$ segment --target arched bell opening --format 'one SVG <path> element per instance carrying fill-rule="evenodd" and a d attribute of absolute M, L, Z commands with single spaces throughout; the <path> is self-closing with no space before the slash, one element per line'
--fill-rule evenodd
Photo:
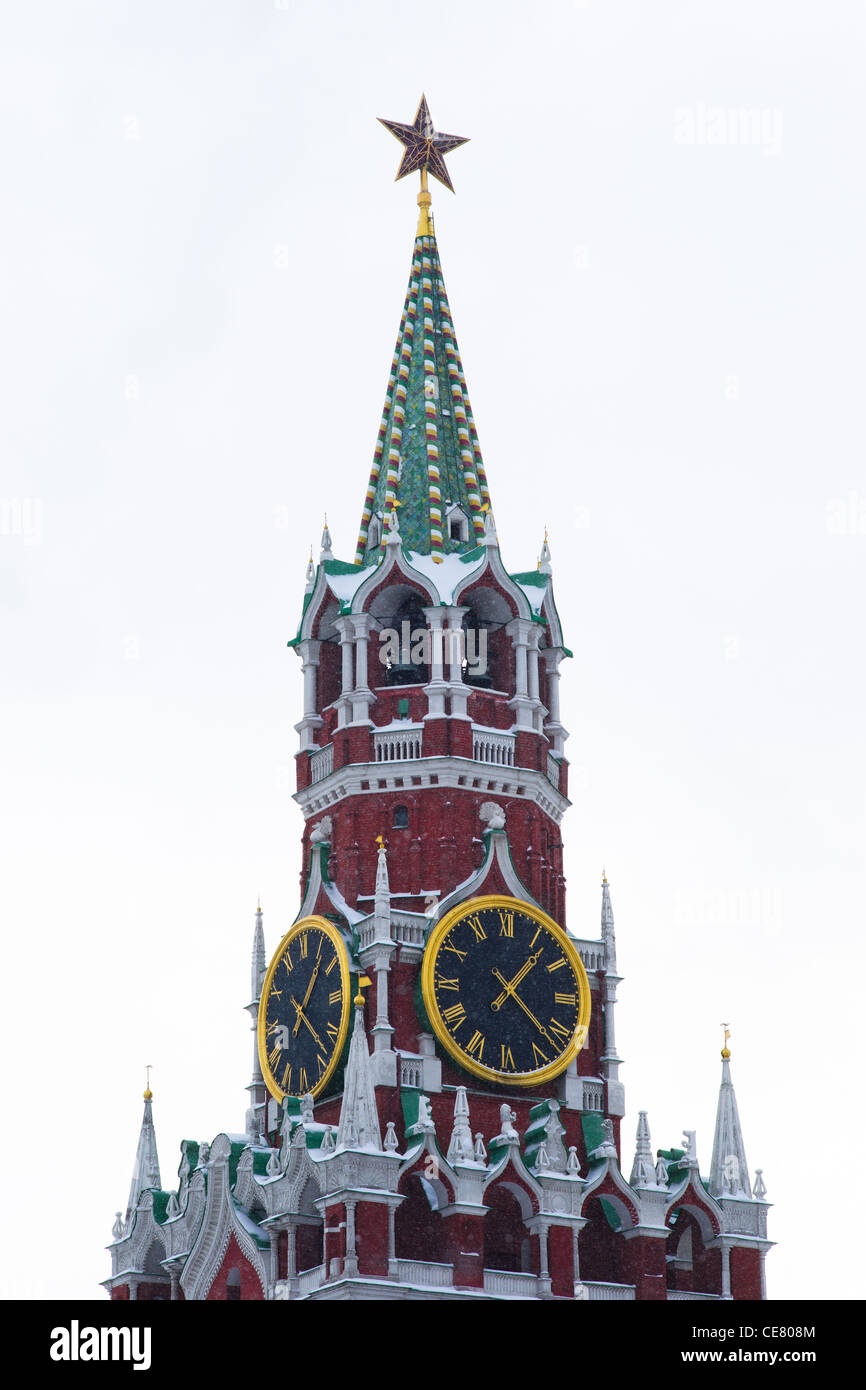
<path fill-rule="evenodd" d="M 532 1243 L 526 1227 L 524 1205 L 529 1208 L 531 1204 L 522 1202 L 509 1184 L 500 1183 L 485 1192 L 485 1200 L 488 1210 L 484 1218 L 484 1262 L 486 1268 L 514 1272 L 532 1272 Z"/>
<path fill-rule="evenodd" d="M 430 1179 L 416 1168 L 400 1181 L 399 1190 L 406 1198 L 397 1209 L 395 1217 L 395 1254 L 398 1259 L 410 1259 L 436 1263 L 444 1262 L 446 1242 L 440 1210 L 447 1200 L 447 1194 L 441 1183 Z"/>
<path fill-rule="evenodd" d="M 497 589 L 480 586 L 470 590 L 459 598 L 460 604 L 468 609 L 462 619 L 464 657 L 463 664 L 463 678 L 466 683 L 480 690 L 490 689 L 510 693 L 513 688 L 513 666 L 512 643 L 504 628 L 514 616 L 511 605 Z"/>
<path fill-rule="evenodd" d="M 320 1266 L 324 1259 L 324 1221 L 315 1206 L 315 1200 L 321 1196 L 318 1184 L 310 1177 L 303 1188 L 299 1204 L 300 1219 L 296 1229 L 296 1267 L 298 1273 Z"/>
<path fill-rule="evenodd" d="M 370 687 L 397 686 L 428 683 L 430 676 L 429 660 L 430 645 L 423 608 L 429 604 L 429 598 L 419 590 L 405 584 L 385 584 L 374 596 L 368 608 L 378 631 L 370 646 L 368 661 Z"/>
<path fill-rule="evenodd" d="M 583 1215 L 588 1218 L 587 1224 L 581 1231 L 579 1237 L 579 1263 L 581 1280 L 588 1282 L 625 1283 L 623 1240 L 621 1233 L 624 1223 L 620 1212 L 609 1198 L 592 1196 L 584 1209 Z"/>
<path fill-rule="evenodd" d="M 667 1288 L 684 1291 L 721 1294 L 721 1251 L 708 1247 L 715 1234 L 710 1218 L 698 1206 L 682 1205 L 673 1211 L 669 1220 L 671 1231 L 668 1241 L 666 1256 Z"/>

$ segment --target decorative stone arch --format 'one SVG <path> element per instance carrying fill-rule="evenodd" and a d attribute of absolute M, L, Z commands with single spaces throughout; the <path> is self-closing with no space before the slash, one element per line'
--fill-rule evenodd
<path fill-rule="evenodd" d="M 223 1266 L 230 1241 L 234 1242 L 238 1252 L 250 1266 L 259 1282 L 262 1298 L 267 1292 L 267 1274 L 264 1258 L 255 1241 L 236 1216 L 229 1181 L 229 1161 L 231 1154 L 231 1142 L 225 1134 L 219 1134 L 211 1147 L 207 1198 L 203 1222 L 181 1277 L 181 1283 L 186 1300 L 206 1300 L 213 1283 Z"/>
<path fill-rule="evenodd" d="M 518 606 L 513 594 L 507 593 L 485 569 L 481 576 L 472 576 L 471 582 L 457 586 L 460 595 L 458 604 L 468 610 L 463 617 L 464 642 L 468 660 L 464 666 L 464 679 L 468 684 L 512 694 L 514 686 L 514 657 L 512 643 L 506 632 L 507 625 L 518 615 Z M 483 644 L 486 670 L 473 672 L 473 657 L 476 665 Z"/>
<path fill-rule="evenodd" d="M 410 1152 L 398 1175 L 397 1191 L 404 1199 L 396 1211 L 394 1220 L 395 1258 L 418 1259 L 438 1264 L 447 1260 L 447 1235 L 443 1225 L 442 1212 L 454 1202 L 456 1191 L 456 1177 L 431 1136 L 426 1136 L 424 1144 Z"/>
<path fill-rule="evenodd" d="M 392 576 L 391 582 L 378 587 L 371 593 L 366 608 L 380 634 L 387 630 L 397 633 L 397 640 L 401 642 L 404 622 L 409 624 L 410 642 L 410 654 L 414 634 L 419 631 L 426 632 L 427 626 L 424 610 L 431 602 L 428 592 L 423 585 L 411 578 Z M 373 643 L 368 655 L 368 671 L 371 688 L 387 685 L 422 684 L 429 678 L 429 665 L 425 662 L 414 661 L 383 664 L 379 657 L 385 653 Z"/>
<path fill-rule="evenodd" d="M 719 1294 L 722 1290 L 722 1252 L 717 1242 L 722 1226 L 722 1214 L 714 1202 L 698 1191 L 690 1178 L 670 1199 L 666 1213 L 666 1224 L 671 1232 L 668 1242 L 666 1263 L 668 1287 L 680 1290 Z"/>

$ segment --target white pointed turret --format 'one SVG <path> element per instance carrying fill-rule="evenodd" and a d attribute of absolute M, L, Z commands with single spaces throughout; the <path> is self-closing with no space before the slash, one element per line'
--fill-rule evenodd
<path fill-rule="evenodd" d="M 326 514 L 324 520 L 324 525 L 321 540 L 320 562 L 333 559 L 332 542 L 331 535 L 328 526 Z"/>
<path fill-rule="evenodd" d="M 483 544 L 487 546 L 498 546 L 498 538 L 493 514 L 489 506 L 485 514 Z"/>
<path fill-rule="evenodd" d="M 143 1191 L 162 1188 L 155 1132 L 152 1113 L 152 1093 L 148 1085 L 144 1093 L 144 1110 L 126 1213 L 127 1224 L 138 1203 Z"/>
<path fill-rule="evenodd" d="M 647 1116 L 647 1112 L 640 1111 L 636 1137 L 636 1150 L 630 1178 L 630 1186 L 637 1187 L 656 1186 L 655 1165 Z"/>
<path fill-rule="evenodd" d="M 730 1052 L 726 1045 L 722 1051 L 722 1076 L 718 1100 L 715 1131 L 710 1171 L 709 1185 L 711 1195 L 715 1197 L 750 1197 L 749 1173 L 735 1095 L 730 1073 Z M 729 1035 L 726 1027 L 725 1032 L 726 1044 Z"/>
<path fill-rule="evenodd" d="M 337 1151 L 344 1148 L 372 1150 L 382 1152 L 381 1134 L 376 1106 L 374 1080 L 364 1024 L 364 999 L 360 992 L 355 998 L 355 1018 L 344 1082 L 344 1091 L 337 1137 Z"/>
<path fill-rule="evenodd" d="M 251 963 L 251 1001 L 245 1008 L 250 1015 L 253 1035 L 253 1060 L 251 1081 L 247 1088 L 250 1100 L 245 1119 L 245 1131 L 251 1143 L 257 1144 L 265 1129 L 265 1114 L 266 1092 L 258 1051 L 257 1031 L 258 1027 L 258 1011 L 262 988 L 266 972 L 266 957 L 261 903 L 259 898 L 255 916 Z"/>
<path fill-rule="evenodd" d="M 550 575 L 552 571 L 551 553 L 549 548 L 547 527 L 545 528 L 544 539 L 540 554 L 537 568 L 540 573 Z"/>
<path fill-rule="evenodd" d="M 610 885 L 603 871 L 602 890 L 601 930 L 605 951 L 605 968 L 608 972 L 616 973 L 616 952 L 614 920 L 610 895 Z"/>
<path fill-rule="evenodd" d="M 316 567 L 313 561 L 312 548 L 311 546 L 305 577 L 305 593 L 310 593 L 314 589 L 316 581 Z"/>
<path fill-rule="evenodd" d="M 458 1162 L 474 1162 L 473 1138 L 470 1124 L 468 1098 L 466 1088 L 460 1085 L 456 1092 L 454 1108 L 454 1123 L 446 1160 L 452 1165 Z"/>
<path fill-rule="evenodd" d="M 390 888 L 386 846 L 383 838 L 381 834 L 377 838 L 377 865 L 374 898 L 374 914 L 377 919 L 381 919 L 388 923 L 387 937 L 390 941 Z"/>

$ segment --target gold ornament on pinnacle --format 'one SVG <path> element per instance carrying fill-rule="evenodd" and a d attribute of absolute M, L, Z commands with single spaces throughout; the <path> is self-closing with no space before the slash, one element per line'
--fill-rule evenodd
<path fill-rule="evenodd" d="M 731 1054 L 729 1049 L 727 1046 L 730 1036 L 729 1028 L 727 1023 L 720 1024 L 724 1031 L 724 1045 L 721 1051 L 721 1057 L 725 1060 L 729 1059 Z"/>
<path fill-rule="evenodd" d="M 147 1077 L 146 1082 L 146 1088 L 143 1094 L 143 1098 L 147 1101 L 152 1100 L 152 1092 L 150 1088 L 150 1084 L 149 1075 L 152 1068 L 151 1065 L 147 1065 L 146 1068 Z"/>

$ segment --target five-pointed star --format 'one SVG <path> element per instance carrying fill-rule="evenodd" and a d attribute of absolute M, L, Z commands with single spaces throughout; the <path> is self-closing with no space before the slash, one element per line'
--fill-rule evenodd
<path fill-rule="evenodd" d="M 409 125 L 378 118 L 383 125 L 406 147 L 396 178 L 399 179 L 416 170 L 425 168 L 453 193 L 453 186 L 442 155 L 467 142 L 468 137 L 460 137 L 435 131 L 425 97 L 423 93 L 413 124 Z"/>

